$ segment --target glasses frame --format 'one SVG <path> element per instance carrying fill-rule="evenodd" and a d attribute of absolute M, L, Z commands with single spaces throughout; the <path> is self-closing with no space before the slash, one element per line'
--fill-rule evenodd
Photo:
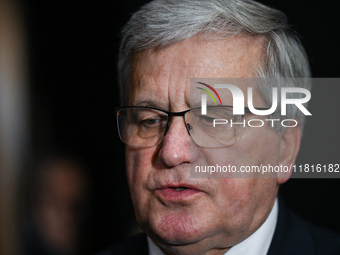
<path fill-rule="evenodd" d="M 121 137 L 119 125 L 118 114 L 119 111 L 125 109 L 145 109 L 156 110 L 164 113 L 167 114 L 167 120 L 166 127 L 164 133 L 162 137 L 158 143 L 152 146 L 142 147 L 144 146 L 133 146 L 135 147 L 144 148 L 156 146 L 163 140 L 168 131 L 170 127 L 170 117 L 177 116 L 182 116 L 188 133 L 191 138 L 190 130 L 192 127 L 185 119 L 185 114 L 190 111 L 198 109 L 202 108 L 201 107 L 191 108 L 187 110 L 179 112 L 173 112 L 160 109 L 154 107 L 144 106 L 122 106 L 124 107 L 119 107 L 115 108 L 115 112 L 117 124 L 117 130 L 121 141 L 126 144 L 122 139 Z M 243 118 L 244 116 L 245 115 L 251 113 L 251 112 L 248 107 L 244 107 L 244 114 L 242 115 L 237 115 Z M 222 107 L 233 108 L 233 106 L 227 105 L 223 105 L 221 106 L 215 106 L 218 107 Z M 267 110 L 271 108 L 257 108 L 255 109 L 262 110 Z M 209 106 L 212 107 L 216 107 L 214 106 Z M 128 146 L 132 146 L 134 145 L 130 145 Z"/>

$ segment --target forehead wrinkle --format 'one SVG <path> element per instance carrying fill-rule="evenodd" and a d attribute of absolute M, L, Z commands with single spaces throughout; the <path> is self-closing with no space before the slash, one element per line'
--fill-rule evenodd
<path fill-rule="evenodd" d="M 167 90 L 164 84 L 168 78 L 166 77 L 166 73 L 161 70 L 154 70 L 152 61 L 142 61 L 149 58 L 153 56 L 144 57 L 145 54 L 149 55 L 147 51 L 141 51 L 143 52 L 136 53 L 133 64 L 133 79 L 131 93 L 131 103 L 135 105 L 145 106 L 156 107 L 163 109 L 168 108 L 166 102 L 160 100 L 160 95 L 167 96 Z"/>
<path fill-rule="evenodd" d="M 185 103 L 185 90 L 190 82 L 189 76 L 188 73 L 188 66 L 186 66 L 182 68 L 174 68 L 169 72 L 168 73 L 168 97 L 169 107 L 171 111 L 175 111 L 175 112 L 184 110 L 188 107 Z"/>
<path fill-rule="evenodd" d="M 258 54 L 263 52 L 263 40 L 258 40 L 259 37 L 251 37 L 243 35 L 221 40 L 208 40 L 203 41 L 193 37 L 161 50 L 151 49 L 139 52 L 135 54 L 134 63 L 134 74 L 137 87 L 134 92 L 139 92 L 145 87 L 149 89 L 149 94 L 143 94 L 149 98 L 142 98 L 140 93 L 138 95 L 140 101 L 148 99 L 148 101 L 152 94 L 153 104 L 163 105 L 167 104 L 167 108 L 185 107 L 190 106 L 188 97 L 184 92 L 191 92 L 186 89 L 190 83 L 190 78 L 210 78 L 241 77 L 252 77 L 251 74 L 255 70 L 254 66 L 258 64 L 260 59 Z M 196 48 L 191 46 L 194 40 Z M 164 100 L 159 100 L 160 96 Z M 247 59 L 253 59 L 249 62 Z"/>
<path fill-rule="evenodd" d="M 146 106 L 153 107 L 165 110 L 169 109 L 168 104 L 168 100 L 164 100 L 162 99 L 167 98 L 166 94 L 167 90 L 150 89 L 150 87 L 146 90 L 141 90 L 137 87 L 135 90 L 135 94 L 136 94 L 133 101 L 133 104 L 137 106 Z M 153 87 L 157 86 L 158 88 L 162 86 L 160 85 L 156 85 Z M 160 95 L 165 95 L 165 97 L 160 97 Z"/>
<path fill-rule="evenodd" d="M 134 106 L 143 106 L 156 108 L 161 109 L 165 108 L 164 107 L 164 103 L 162 101 L 156 100 L 145 100 L 139 99 L 134 102 Z"/>

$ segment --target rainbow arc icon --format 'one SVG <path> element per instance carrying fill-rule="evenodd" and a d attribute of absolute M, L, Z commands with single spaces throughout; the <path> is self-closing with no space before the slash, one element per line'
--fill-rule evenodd
<path fill-rule="evenodd" d="M 217 97 L 222 107 L 222 102 L 220 97 L 216 90 L 211 86 L 207 84 L 201 82 L 197 82 L 197 83 L 205 86 L 210 89 L 210 90 L 214 92 L 214 93 Z M 211 97 L 217 107 L 217 103 L 212 93 L 208 90 L 200 87 L 196 87 L 196 88 L 204 91 Z"/>

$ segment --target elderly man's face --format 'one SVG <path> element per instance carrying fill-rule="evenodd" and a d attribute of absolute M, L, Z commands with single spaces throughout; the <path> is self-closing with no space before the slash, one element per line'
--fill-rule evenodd
<path fill-rule="evenodd" d="M 193 254 L 205 253 L 209 250 L 221 252 L 242 241 L 250 235 L 263 223 L 270 212 L 278 190 L 278 179 L 248 178 L 216 178 L 212 179 L 202 178 L 190 178 L 190 163 L 206 165 L 209 160 L 214 159 L 227 165 L 243 165 L 280 164 L 282 143 L 279 135 L 269 128 L 249 129 L 236 144 L 225 148 L 207 149 L 195 146 L 189 136 L 182 117 L 172 117 L 169 130 L 163 140 L 158 146 L 143 148 L 126 147 L 127 165 L 127 174 L 133 202 L 137 219 L 143 230 L 157 243 L 164 248 L 179 252 L 191 250 Z M 162 50 L 148 50 L 137 53 L 134 58 L 132 72 L 132 88 L 129 99 L 129 105 L 140 106 L 149 106 L 169 111 L 180 112 L 190 108 L 190 78 L 248 78 L 254 73 L 254 69 L 260 64 L 263 51 L 263 40 L 244 36 L 205 42 L 198 35 Z M 259 95 L 255 95 L 254 104 L 259 107 L 265 105 Z M 173 188 L 182 186 L 189 188 L 178 192 Z"/>

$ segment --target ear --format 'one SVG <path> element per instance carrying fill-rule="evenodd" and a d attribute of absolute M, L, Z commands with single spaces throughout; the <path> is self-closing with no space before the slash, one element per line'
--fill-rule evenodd
<path fill-rule="evenodd" d="M 301 138 L 301 130 L 299 125 L 298 125 L 294 127 L 287 127 L 283 132 L 280 143 L 280 165 L 288 167 L 288 169 L 291 171 L 287 172 L 279 172 L 277 179 L 278 183 L 281 184 L 287 181 L 290 177 L 292 173 L 293 167 L 292 167 L 295 163 L 296 158 L 300 148 Z"/>

